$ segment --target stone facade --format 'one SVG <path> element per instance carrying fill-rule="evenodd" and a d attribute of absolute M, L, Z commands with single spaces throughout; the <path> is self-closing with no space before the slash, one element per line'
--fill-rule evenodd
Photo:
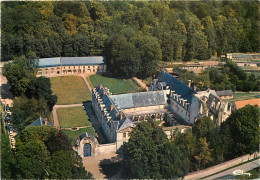
<path fill-rule="evenodd" d="M 163 70 L 162 70 L 158 76 L 158 79 L 155 79 L 150 85 L 149 90 L 154 90 L 152 91 L 160 90 L 162 86 L 160 85 L 165 82 L 165 86 L 170 88 L 168 110 L 178 118 L 184 121 L 189 124 L 193 124 L 198 118 L 205 116 L 209 116 L 213 120 L 215 124 L 220 125 L 221 122 L 225 121 L 226 118 L 231 114 L 232 104 L 222 101 L 220 97 L 216 93 L 214 90 L 201 91 L 197 92 L 193 89 L 178 80 Z"/>
<path fill-rule="evenodd" d="M 47 75 L 57 75 L 64 74 L 62 75 L 71 74 L 94 74 L 104 72 L 106 72 L 106 65 L 91 65 L 85 64 L 87 65 L 83 65 L 73 66 L 75 65 L 69 66 L 65 66 L 47 67 L 39 68 L 37 74 L 38 76 Z"/>
<path fill-rule="evenodd" d="M 230 103 L 222 101 L 217 95 L 214 90 L 201 91 L 197 92 L 188 85 L 188 86 L 166 72 L 162 70 L 158 76 L 158 79 L 152 81 L 148 92 L 142 92 L 116 95 L 112 95 L 109 89 L 100 85 L 92 90 L 92 107 L 107 139 L 110 144 L 107 148 L 102 146 L 103 150 L 93 150 L 93 154 L 98 154 L 111 151 L 112 150 L 118 151 L 123 144 L 129 140 L 129 134 L 136 125 L 137 123 L 151 119 L 155 121 L 160 120 L 164 120 L 172 126 L 163 130 L 166 132 L 168 139 L 178 128 L 181 132 L 185 132 L 188 129 L 190 129 L 192 124 L 200 117 L 207 116 L 211 118 L 215 124 L 220 125 L 231 113 L 232 107 Z M 102 148 L 97 144 L 96 149 Z"/>
<path fill-rule="evenodd" d="M 67 57 L 51 58 L 47 58 L 39 59 L 38 64 L 39 68 L 38 69 L 37 75 L 40 76 L 58 75 L 75 74 L 93 74 L 97 73 L 106 72 L 106 62 L 105 58 L 101 56 L 96 56 L 98 57 Z"/>

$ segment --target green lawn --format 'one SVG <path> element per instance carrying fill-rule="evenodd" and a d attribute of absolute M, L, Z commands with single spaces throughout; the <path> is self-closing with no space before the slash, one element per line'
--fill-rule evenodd
<path fill-rule="evenodd" d="M 109 89 L 111 93 L 116 94 L 128 93 L 133 92 L 138 92 L 139 90 L 138 86 L 130 79 L 127 80 L 123 79 L 119 79 L 108 77 L 103 76 L 99 75 L 93 75 L 89 78 L 93 86 L 93 87 L 97 87 L 100 83 L 101 84 Z"/>
<path fill-rule="evenodd" d="M 57 109 L 58 118 L 60 127 L 62 128 L 79 127 L 87 126 L 91 126 L 91 122 L 90 122 L 85 110 L 84 109 L 83 107 L 74 107 L 70 108 L 61 108 Z"/>
<path fill-rule="evenodd" d="M 62 76 L 60 77 L 51 77 L 50 79 L 52 87 L 53 94 L 56 94 L 58 98 L 57 104 L 63 105 L 70 104 L 74 104 L 81 103 L 84 101 L 91 100 L 91 94 L 86 84 L 85 83 L 83 78 L 78 76 Z"/>
<path fill-rule="evenodd" d="M 254 99 L 258 97 L 255 97 L 260 95 L 260 92 L 252 92 L 248 93 L 244 92 L 235 92 L 233 97 L 232 99 L 228 99 L 228 101 L 232 102 L 237 101 L 245 100 Z"/>
<path fill-rule="evenodd" d="M 64 129 L 60 130 L 65 133 L 68 137 L 68 138 L 72 140 L 72 145 L 75 145 L 76 139 L 82 134 L 86 132 L 90 133 L 94 136 L 97 137 L 97 133 L 96 135 L 95 131 L 93 127 L 89 127 L 85 128 L 82 128 L 76 131 L 68 130 Z"/>

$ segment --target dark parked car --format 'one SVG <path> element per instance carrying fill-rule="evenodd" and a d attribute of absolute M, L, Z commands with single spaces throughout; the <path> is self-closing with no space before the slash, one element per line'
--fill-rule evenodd
<path fill-rule="evenodd" d="M 6 106 L 6 111 L 10 111 L 10 108 L 8 103 Z"/>

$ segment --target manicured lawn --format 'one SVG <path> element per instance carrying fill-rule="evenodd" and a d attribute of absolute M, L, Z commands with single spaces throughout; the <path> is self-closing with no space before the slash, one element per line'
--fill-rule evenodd
<path fill-rule="evenodd" d="M 70 108 L 61 108 L 57 109 L 58 118 L 60 127 L 62 128 L 79 127 L 87 126 L 91 126 L 91 122 L 90 122 L 85 110 L 84 109 L 83 107 L 74 107 Z"/>
<path fill-rule="evenodd" d="M 64 129 L 60 130 L 63 132 L 68 136 L 68 138 L 72 140 L 72 145 L 75 145 L 76 139 L 82 134 L 86 132 L 91 133 L 94 137 L 98 137 L 97 136 L 95 132 L 93 127 L 88 127 L 86 128 L 82 128 L 76 131 L 75 131 Z"/>
<path fill-rule="evenodd" d="M 91 100 L 91 94 L 86 84 L 85 83 L 83 78 L 78 76 L 62 76 L 60 77 L 51 77 L 50 80 L 51 81 L 53 94 L 56 94 L 58 98 L 57 104 L 63 105 L 70 104 L 74 104 L 81 103 L 84 101 Z"/>
<path fill-rule="evenodd" d="M 248 93 L 244 92 L 235 92 L 233 97 L 234 98 L 227 100 L 231 102 L 245 100 L 253 99 L 257 98 L 258 97 L 255 97 L 260 95 L 260 92 L 252 92 Z"/>
<path fill-rule="evenodd" d="M 139 90 L 138 86 L 130 79 L 127 80 L 123 79 L 119 79 L 108 77 L 103 76 L 99 75 L 93 75 L 89 78 L 93 86 L 93 87 L 97 87 L 100 83 L 101 85 L 102 83 L 103 87 L 107 87 L 110 91 L 110 92 L 114 94 L 118 94 L 134 92 L 138 92 Z"/>

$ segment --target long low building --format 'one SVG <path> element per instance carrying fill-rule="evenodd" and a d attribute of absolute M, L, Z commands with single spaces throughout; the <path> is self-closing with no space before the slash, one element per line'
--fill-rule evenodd
<path fill-rule="evenodd" d="M 101 56 L 96 56 L 94 57 L 65 57 L 45 58 L 39 59 L 38 64 L 39 69 L 38 70 L 37 75 L 40 76 L 56 75 L 63 74 L 82 74 L 89 73 L 93 74 L 101 72 L 106 72 L 106 61 L 105 57 Z"/>

